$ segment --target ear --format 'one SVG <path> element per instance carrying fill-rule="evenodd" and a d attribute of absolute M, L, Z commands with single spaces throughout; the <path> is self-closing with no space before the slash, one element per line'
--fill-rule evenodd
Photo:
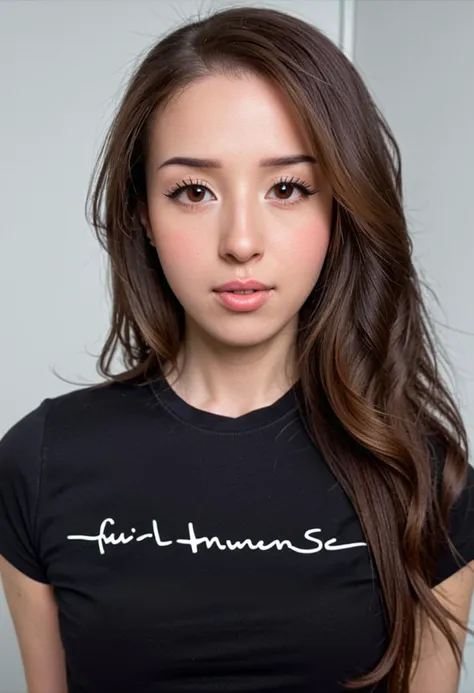
<path fill-rule="evenodd" d="M 138 210 L 139 218 L 142 224 L 145 229 L 147 236 L 151 243 L 153 244 L 153 237 L 151 225 L 149 218 L 148 209 L 146 204 L 143 200 L 139 200 L 137 205 Z"/>

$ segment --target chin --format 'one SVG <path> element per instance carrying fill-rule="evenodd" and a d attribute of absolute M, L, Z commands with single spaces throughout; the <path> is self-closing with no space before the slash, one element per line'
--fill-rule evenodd
<path fill-rule="evenodd" d="M 239 325 L 237 320 L 236 324 L 224 330 L 205 329 L 208 335 L 216 342 L 227 348 L 253 348 L 266 343 L 270 342 L 283 336 L 284 327 L 273 329 L 256 324 L 250 325 L 245 325 L 241 322 Z"/>

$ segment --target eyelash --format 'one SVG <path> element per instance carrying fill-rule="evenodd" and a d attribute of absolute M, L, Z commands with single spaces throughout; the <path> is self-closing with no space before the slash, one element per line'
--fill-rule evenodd
<path fill-rule="evenodd" d="M 189 188 L 196 187 L 200 187 L 211 192 L 204 182 L 190 179 L 184 180 L 177 184 L 164 195 L 185 207 L 197 208 L 203 204 L 202 202 L 182 202 L 177 199 L 178 195 Z M 284 206 L 294 205 L 307 199 L 319 191 L 312 188 L 306 183 L 295 177 L 285 177 L 273 183 L 272 188 L 281 184 L 291 184 L 301 192 L 303 197 L 293 201 L 278 200 Z"/>

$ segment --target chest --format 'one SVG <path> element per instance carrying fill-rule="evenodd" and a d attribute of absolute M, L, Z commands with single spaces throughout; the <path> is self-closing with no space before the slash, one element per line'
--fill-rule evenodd
<path fill-rule="evenodd" d="M 148 682 L 160 682 L 160 691 L 229 690 L 228 683 L 235 680 L 235 690 L 323 690 L 327 693 L 338 690 L 336 681 L 369 670 L 379 660 L 386 635 L 377 576 L 357 516 L 345 495 L 307 440 L 298 433 L 290 446 L 272 441 L 256 451 L 249 445 L 195 446 L 193 455 L 181 449 L 177 439 L 167 445 L 125 448 L 112 459 L 91 454 L 78 478 L 55 479 L 49 518 L 43 533 L 44 557 L 58 603 L 62 633 L 73 676 L 83 677 L 90 691 L 114 680 L 115 691 L 130 690 L 139 675 L 144 677 L 141 689 L 145 693 Z"/>

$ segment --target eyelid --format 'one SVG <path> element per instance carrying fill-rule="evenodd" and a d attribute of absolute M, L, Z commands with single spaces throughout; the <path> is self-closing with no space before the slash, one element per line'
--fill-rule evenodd
<path fill-rule="evenodd" d="M 176 191 L 188 187 L 206 187 L 212 192 L 210 184 L 206 181 L 202 180 L 187 178 L 189 179 L 182 179 L 170 187 L 165 193 L 165 195 L 170 196 Z"/>

